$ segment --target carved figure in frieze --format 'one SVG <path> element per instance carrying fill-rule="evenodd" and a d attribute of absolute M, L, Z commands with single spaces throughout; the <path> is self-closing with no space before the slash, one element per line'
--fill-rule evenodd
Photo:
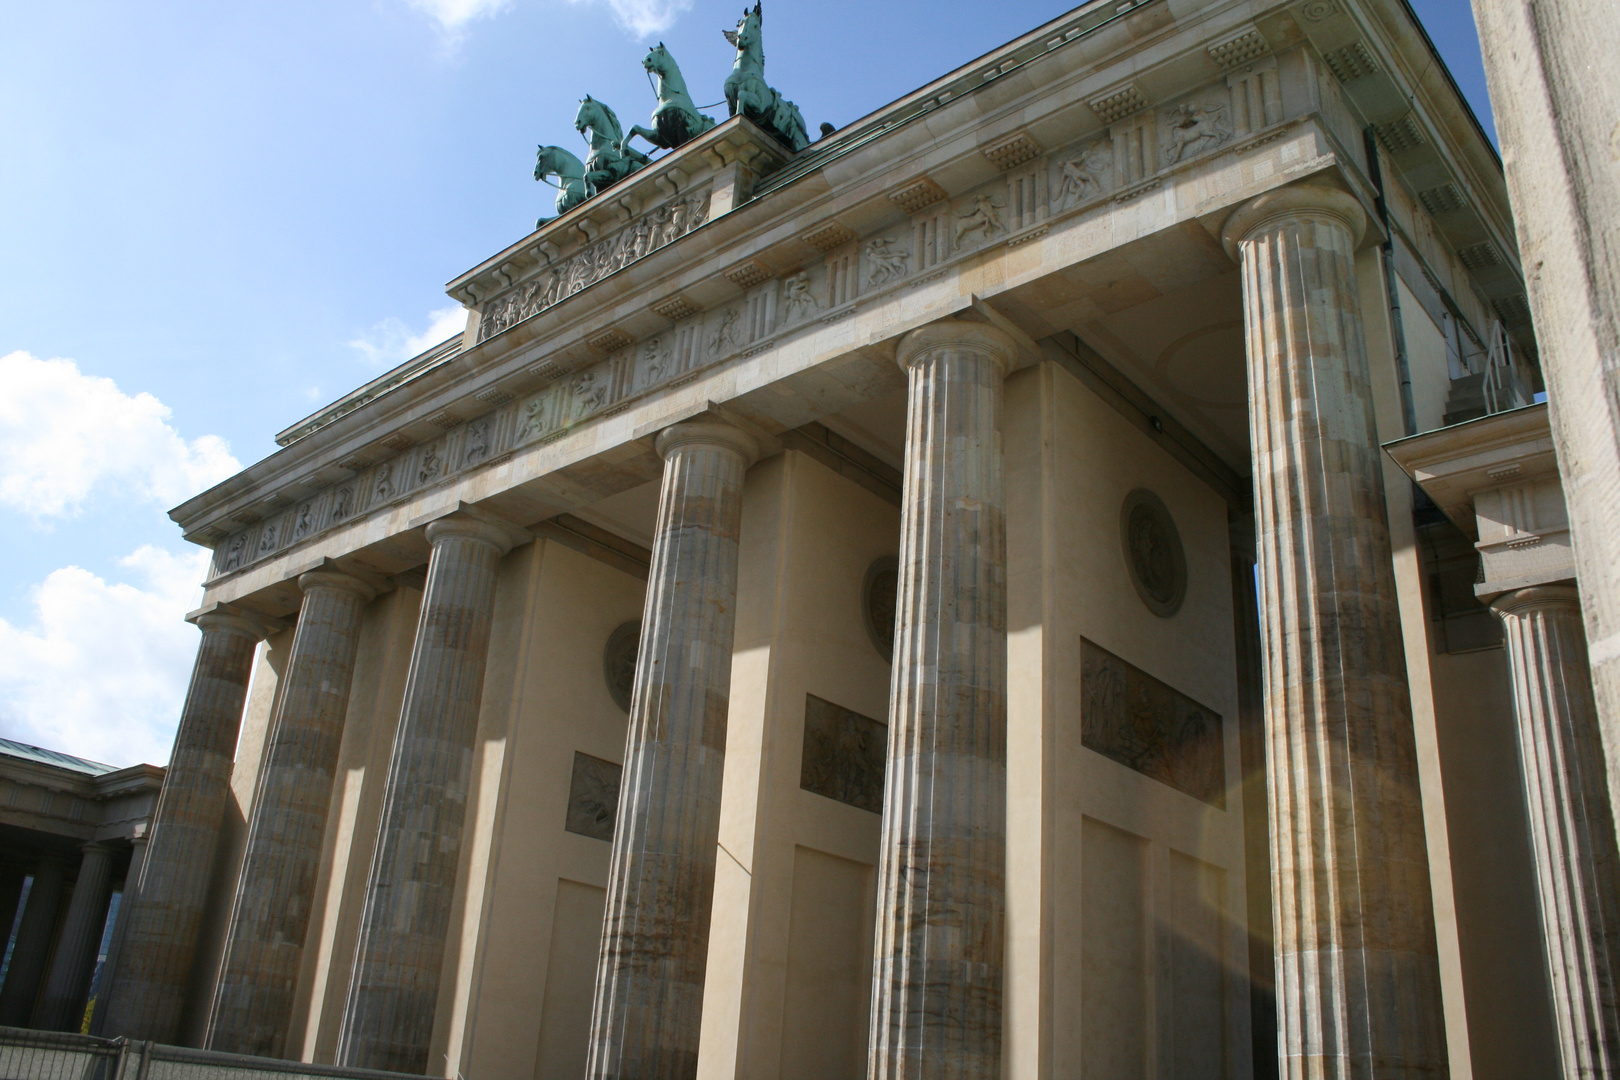
<path fill-rule="evenodd" d="M 646 374 L 646 382 L 652 383 L 661 379 L 664 373 L 665 351 L 662 339 L 654 337 L 647 340 L 642 347 L 643 368 Z"/>
<path fill-rule="evenodd" d="M 524 420 L 522 430 L 522 437 L 527 438 L 535 437 L 543 433 L 545 426 L 545 408 L 548 398 L 544 395 L 539 395 L 527 401 L 524 407 Z"/>
<path fill-rule="evenodd" d="M 238 533 L 233 539 L 227 551 L 221 568 L 222 572 L 228 572 L 240 568 L 245 553 L 246 533 Z"/>
<path fill-rule="evenodd" d="M 376 474 L 374 492 L 375 499 L 379 501 L 389 499 L 394 493 L 393 484 L 391 478 L 391 463 L 385 462 L 378 466 Z"/>
<path fill-rule="evenodd" d="M 810 278 L 807 272 L 802 271 L 785 279 L 783 283 L 783 299 L 788 321 L 795 321 L 808 317 L 816 311 L 820 306 L 811 292 Z"/>
<path fill-rule="evenodd" d="M 809 142 L 804 120 L 798 108 L 763 80 L 762 7 L 757 1 L 752 11 L 746 10 L 735 31 L 721 31 L 737 51 L 732 73 L 726 80 L 724 90 L 731 116 L 741 113 L 794 152 L 804 149 Z"/>
<path fill-rule="evenodd" d="M 571 387 L 573 393 L 576 412 L 576 416 L 581 418 L 589 415 L 604 407 L 609 388 L 605 381 L 599 379 L 595 371 L 588 371 L 575 378 Z"/>
<path fill-rule="evenodd" d="M 547 178 L 553 176 L 558 177 L 555 207 L 559 217 L 589 198 L 585 178 L 585 166 L 575 155 L 560 147 L 543 145 L 538 148 L 534 177 L 536 181 L 551 183 Z M 555 218 L 542 217 L 536 221 L 536 230 Z"/>
<path fill-rule="evenodd" d="M 312 503 L 307 502 L 300 507 L 297 515 L 294 530 L 294 538 L 299 539 L 311 533 L 315 527 Z"/>
<path fill-rule="evenodd" d="M 955 234 L 955 241 L 959 246 L 970 233 L 979 232 L 981 240 L 987 240 L 992 236 L 1006 231 L 999 215 L 999 209 L 1005 206 L 1005 201 L 998 202 L 986 194 L 980 194 L 975 197 L 974 207 L 965 214 L 958 216 Z"/>
<path fill-rule="evenodd" d="M 624 133 L 614 111 L 603 103 L 587 95 L 581 102 L 575 118 L 575 129 L 583 134 L 589 132 L 590 151 L 585 162 L 585 184 L 592 195 L 597 194 L 651 161 L 647 156 L 626 145 Z"/>
<path fill-rule="evenodd" d="M 438 456 L 436 445 L 430 444 L 424 451 L 418 470 L 417 478 L 419 483 L 425 483 L 439 474 L 441 467 L 441 462 Z"/>
<path fill-rule="evenodd" d="M 1188 102 L 1171 109 L 1166 117 L 1166 127 L 1169 133 L 1169 140 L 1164 151 L 1166 163 L 1173 164 L 1196 154 L 1220 145 L 1231 137 L 1231 129 L 1226 117 L 1226 107 L 1218 103 L 1198 105 Z"/>
<path fill-rule="evenodd" d="M 904 277 L 906 273 L 909 250 L 900 247 L 896 239 L 881 237 L 870 240 L 865 253 L 871 265 L 868 282 L 876 287 Z"/>
<path fill-rule="evenodd" d="M 264 526 L 259 545 L 259 552 L 264 553 L 274 550 L 277 544 L 277 524 L 273 522 Z"/>
<path fill-rule="evenodd" d="M 659 102 L 652 115 L 653 129 L 633 126 L 625 141 L 639 136 L 655 147 L 674 149 L 715 126 L 715 120 L 697 111 L 678 66 L 661 41 L 647 53 L 643 60 L 643 68 L 656 78 L 655 92 Z"/>
<path fill-rule="evenodd" d="M 1104 184 L 1113 167 L 1112 153 L 1105 148 L 1094 147 L 1085 149 L 1059 167 L 1060 185 L 1058 195 L 1058 203 L 1061 208 L 1067 208 L 1092 196 L 1103 194 Z"/>
<path fill-rule="evenodd" d="M 489 431 L 489 421 L 484 419 L 472 421 L 467 427 L 464 457 L 466 464 L 481 460 L 487 456 L 489 451 L 488 437 Z"/>
<path fill-rule="evenodd" d="M 334 521 L 341 521 L 349 515 L 353 498 L 353 488 L 346 486 L 338 489 L 334 496 L 332 508 L 330 517 Z"/>
<path fill-rule="evenodd" d="M 718 355 L 729 349 L 738 347 L 740 343 L 740 310 L 732 307 L 723 313 L 718 327 L 711 341 L 711 351 Z"/>

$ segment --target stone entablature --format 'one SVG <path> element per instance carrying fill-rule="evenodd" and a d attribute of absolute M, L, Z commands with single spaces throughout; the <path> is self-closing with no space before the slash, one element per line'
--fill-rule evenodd
<path fill-rule="evenodd" d="M 780 377 L 893 336 L 916 323 L 1112 246 L 1123 236 L 1206 215 L 1265 189 L 1340 164 L 1356 186 L 1358 129 L 1321 64 L 1297 46 L 1301 29 L 1285 8 L 1221 33 L 1231 48 L 1186 51 L 1168 10 L 1146 3 L 1126 20 L 1104 20 L 1018 62 L 1058 64 L 1043 84 L 1000 71 L 982 81 L 976 110 L 953 93 L 911 98 L 888 110 L 899 118 L 853 126 L 854 133 L 781 166 L 779 149 L 741 120 L 729 121 L 452 282 L 451 293 L 475 304 L 465 350 L 343 415 L 320 414 L 307 439 L 174 512 L 190 537 L 217 547 L 213 578 L 238 571 L 339 526 L 633 407 L 728 367 L 731 387 L 760 384 L 747 370 L 774 366 Z M 1095 60 L 1108 51 L 1117 62 L 1134 61 L 1127 83 Z M 819 160 L 821 185 L 788 184 Z M 1125 89 L 1135 112 L 1111 104 Z M 764 352 L 778 353 L 770 364 L 749 363 Z M 592 302 L 565 302 L 591 289 Z M 991 251 L 1002 266 L 987 275 Z M 1238 12 L 1204 12 L 1207 21 Z"/>
<path fill-rule="evenodd" d="M 26 761 L 0 752 L 0 824 L 86 841 L 116 839 L 142 835 L 152 813 L 165 771 L 153 765 L 138 765 L 94 776 Z"/>
<path fill-rule="evenodd" d="M 1548 417 L 1548 405 L 1542 403 L 1469 421 L 1387 444 L 1386 451 L 1460 529 L 1475 539 L 1482 563 L 1476 594 L 1487 602 L 1508 591 L 1575 580 L 1576 574 L 1568 518 Z"/>

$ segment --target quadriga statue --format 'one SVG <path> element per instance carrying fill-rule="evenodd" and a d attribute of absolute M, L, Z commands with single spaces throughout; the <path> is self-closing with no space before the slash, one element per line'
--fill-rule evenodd
<path fill-rule="evenodd" d="M 647 156 L 626 145 L 625 135 L 614 111 L 603 103 L 587 95 L 581 102 L 575 121 L 576 130 L 582 133 L 589 132 L 590 149 L 584 165 L 584 181 L 589 194 L 594 196 L 651 161 Z"/>
<path fill-rule="evenodd" d="M 762 15 L 760 3 L 756 3 L 751 11 L 746 9 L 735 31 L 721 31 L 737 51 L 733 69 L 725 84 L 725 95 L 732 116 L 741 113 L 754 123 L 771 133 L 782 143 L 795 151 L 805 148 L 809 141 L 804 120 L 797 106 L 785 99 L 763 80 Z"/>
<path fill-rule="evenodd" d="M 559 217 L 584 201 L 588 196 L 585 181 L 585 169 L 583 163 L 569 151 L 557 146 L 539 146 L 534 176 L 536 181 L 546 181 L 548 176 L 556 176 L 559 190 L 554 203 Z M 553 218 L 540 218 L 536 223 L 537 229 L 543 225 Z"/>
<path fill-rule="evenodd" d="M 713 119 L 697 111 L 677 64 L 662 42 L 648 51 L 643 61 L 643 69 L 656 76 L 658 105 L 652 115 L 653 129 L 633 126 L 626 140 L 639 136 L 655 147 L 674 149 L 715 126 Z"/>

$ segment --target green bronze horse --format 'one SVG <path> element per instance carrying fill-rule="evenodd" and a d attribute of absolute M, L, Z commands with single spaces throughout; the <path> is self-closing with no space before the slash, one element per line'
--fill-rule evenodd
<path fill-rule="evenodd" d="M 797 106 L 785 99 L 763 80 L 762 14 L 760 2 L 750 11 L 746 8 L 735 32 L 721 31 L 737 51 L 733 70 L 725 83 L 725 95 L 732 116 L 741 113 L 795 151 L 805 148 L 809 142 L 803 118 Z"/>
<path fill-rule="evenodd" d="M 621 125 L 612 109 L 588 95 L 581 102 L 575 121 L 576 130 L 583 134 L 589 130 L 590 149 L 584 164 L 584 180 L 587 190 L 594 196 L 651 161 L 647 156 L 626 145 Z"/>
<path fill-rule="evenodd" d="M 661 41 L 643 59 L 643 69 L 657 76 L 658 105 L 652 115 L 653 129 L 633 126 L 626 140 L 639 136 L 655 147 L 674 149 L 715 126 L 715 120 L 697 111 L 677 64 Z"/>
<path fill-rule="evenodd" d="M 585 167 L 577 157 L 565 149 L 555 146 L 539 146 L 534 176 L 537 181 L 543 181 L 550 176 L 557 176 L 559 190 L 554 203 L 559 217 L 589 198 L 585 180 Z M 541 218 L 535 223 L 538 228 L 554 218 Z"/>

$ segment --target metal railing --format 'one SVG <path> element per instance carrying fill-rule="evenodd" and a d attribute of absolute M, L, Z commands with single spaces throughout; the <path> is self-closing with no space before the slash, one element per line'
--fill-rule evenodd
<path fill-rule="evenodd" d="M 305 1063 L 194 1049 L 120 1038 L 105 1039 L 92 1036 L 0 1027 L 0 1080 L 290 1080 L 324 1078 L 347 1080 L 422 1080 L 406 1074 Z"/>
<path fill-rule="evenodd" d="M 1531 404 L 1534 397 L 1523 384 L 1513 360 L 1511 344 L 1501 321 L 1491 320 L 1489 333 L 1490 341 L 1482 388 L 1487 414 L 1493 414 Z"/>

